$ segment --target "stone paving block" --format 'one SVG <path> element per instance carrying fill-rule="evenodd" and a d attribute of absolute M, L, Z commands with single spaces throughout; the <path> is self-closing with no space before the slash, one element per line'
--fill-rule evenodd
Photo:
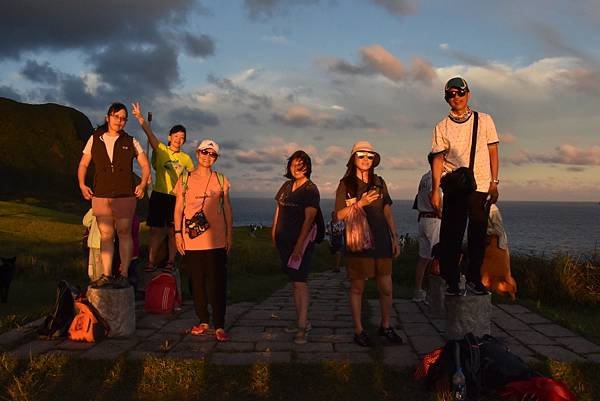
<path fill-rule="evenodd" d="M 445 341 L 442 337 L 438 335 L 430 336 L 422 336 L 409 336 L 409 341 L 419 355 L 427 354 L 437 348 L 445 345 Z"/>
<path fill-rule="evenodd" d="M 214 352 L 211 356 L 210 361 L 215 364 L 220 365 L 248 365 L 258 363 L 289 363 L 291 359 L 291 352 L 257 352 L 235 353 Z"/>
<path fill-rule="evenodd" d="M 585 357 L 591 362 L 600 363 L 600 353 L 596 354 L 590 354 Z"/>
<path fill-rule="evenodd" d="M 508 330 L 517 331 L 525 331 L 529 330 L 529 326 L 517 319 L 512 317 L 504 318 L 493 319 L 493 322 L 497 325 L 502 329 L 508 331 Z"/>
<path fill-rule="evenodd" d="M 528 313 L 532 312 L 529 309 L 521 305 L 515 304 L 497 304 L 498 307 L 507 312 L 514 315 L 519 314 Z"/>
<path fill-rule="evenodd" d="M 209 342 L 213 343 L 216 342 L 214 335 L 214 331 L 209 334 L 197 335 L 193 335 L 189 334 L 184 336 L 181 340 L 181 342 L 192 343 L 202 343 Z"/>
<path fill-rule="evenodd" d="M 15 359 L 23 359 L 43 353 L 55 348 L 55 346 L 65 340 L 35 340 L 28 343 L 23 344 L 8 354 Z"/>
<path fill-rule="evenodd" d="M 416 354 L 408 345 L 402 345 L 404 346 L 388 347 L 383 348 L 383 356 L 382 360 L 385 365 L 404 368 L 404 367 L 415 366 L 419 360 Z"/>
<path fill-rule="evenodd" d="M 401 322 L 406 323 L 426 323 L 430 320 L 420 312 L 413 313 L 411 312 L 409 313 L 399 313 L 398 317 Z"/>
<path fill-rule="evenodd" d="M 183 319 L 178 319 L 170 321 L 163 326 L 158 333 L 185 333 L 190 331 L 192 327 L 198 324 L 198 319 L 187 319 L 181 318 Z"/>
<path fill-rule="evenodd" d="M 154 329 L 139 329 L 139 328 L 134 332 L 133 337 L 142 338 L 146 338 L 156 333 L 157 331 Z"/>
<path fill-rule="evenodd" d="M 275 313 L 269 310 L 251 310 L 244 315 L 244 320 L 252 319 L 256 320 L 260 320 L 273 319 L 275 314 Z"/>
<path fill-rule="evenodd" d="M 223 352 L 246 352 L 255 350 L 255 344 L 250 342 L 238 342 L 228 341 L 230 342 L 218 343 L 216 346 L 216 351 Z"/>
<path fill-rule="evenodd" d="M 600 346 L 582 337 L 556 337 L 556 341 L 566 346 L 571 350 L 580 354 L 600 353 Z"/>
<path fill-rule="evenodd" d="M 408 303 L 402 303 L 395 301 L 393 305 L 395 310 L 401 315 L 408 313 L 420 313 L 420 310 L 417 304 L 412 302 Z"/>
<path fill-rule="evenodd" d="M 182 339 L 183 335 L 178 333 L 177 333 L 156 332 L 156 333 L 150 336 L 146 339 L 143 341 L 167 341 L 167 340 L 173 343 L 178 342 Z"/>
<path fill-rule="evenodd" d="M 35 334 L 36 329 L 44 322 L 45 318 L 40 318 L 25 325 L 7 332 L 0 335 L 0 346 L 8 348 L 13 345 L 24 341 L 36 335 Z"/>
<path fill-rule="evenodd" d="M 231 328 L 228 333 L 232 336 L 242 336 L 252 334 L 260 333 L 264 332 L 264 327 L 260 326 L 238 326 Z"/>
<path fill-rule="evenodd" d="M 329 343 L 317 342 L 313 342 L 309 336 L 307 344 L 298 344 L 292 343 L 292 349 L 298 353 L 303 353 L 307 352 L 316 353 L 333 352 L 334 348 L 333 344 Z"/>
<path fill-rule="evenodd" d="M 81 357 L 91 359 L 115 359 L 135 347 L 138 343 L 139 339 L 132 338 L 128 339 L 110 339 L 104 340 L 82 354 Z"/>
<path fill-rule="evenodd" d="M 352 364 L 363 363 L 372 363 L 373 361 L 372 357 L 367 353 L 362 353 L 352 352 L 348 353 L 336 352 L 334 353 L 298 353 L 297 358 L 298 362 L 303 363 L 312 363 L 335 362 L 347 362 Z"/>
<path fill-rule="evenodd" d="M 247 319 L 243 318 L 237 321 L 235 325 L 242 326 L 253 326 L 274 327 L 285 327 L 293 323 L 293 321 L 277 320 L 257 320 Z"/>
<path fill-rule="evenodd" d="M 180 357 L 186 358 L 197 359 L 204 359 L 204 355 L 215 349 L 216 344 L 215 340 L 210 342 L 181 342 L 175 345 L 168 353 L 168 355 L 173 355 L 177 354 L 179 358 Z M 185 357 L 185 354 L 189 354 L 189 356 Z"/>
<path fill-rule="evenodd" d="M 171 351 L 180 341 L 179 339 L 175 340 L 164 338 L 166 339 L 160 340 L 147 340 L 139 342 L 132 351 L 148 352 L 155 353 L 165 353 Z"/>
<path fill-rule="evenodd" d="M 363 347 L 353 342 L 348 342 L 346 343 L 338 343 L 334 344 L 334 348 L 336 352 L 348 353 L 359 352 L 366 353 L 370 352 L 371 348 L 369 347 Z"/>
<path fill-rule="evenodd" d="M 311 332 L 310 337 L 310 342 L 317 342 L 336 343 L 334 344 L 343 343 L 347 343 L 352 342 L 352 336 L 347 334 L 337 334 L 321 335 L 317 335 Z"/>
<path fill-rule="evenodd" d="M 510 345 L 509 348 L 509 352 L 510 352 L 520 357 L 525 360 L 526 357 L 529 357 L 534 356 L 535 352 L 529 348 L 525 346 L 521 345 Z"/>
<path fill-rule="evenodd" d="M 543 345 L 532 345 L 531 348 L 539 354 L 550 359 L 565 362 L 584 361 L 584 358 L 569 350 L 561 346 Z"/>
<path fill-rule="evenodd" d="M 80 342 L 69 340 L 68 339 L 56 345 L 56 349 L 61 350 L 72 351 L 76 351 L 87 350 L 95 346 L 96 344 L 97 343 Z"/>
<path fill-rule="evenodd" d="M 535 313 L 519 313 L 521 314 L 516 314 L 515 317 L 527 324 L 534 324 L 551 323 L 551 321 Z"/>
<path fill-rule="evenodd" d="M 437 335 L 438 333 L 434 326 L 428 323 L 405 323 L 401 326 L 408 336 L 428 336 Z"/>
<path fill-rule="evenodd" d="M 255 346 L 255 350 L 261 352 L 268 351 L 266 352 L 279 351 L 291 351 L 294 345 L 292 341 L 282 342 L 283 341 L 278 342 L 266 341 L 258 341 Z"/>
<path fill-rule="evenodd" d="M 83 351 L 81 350 L 73 350 L 55 349 L 51 349 L 44 354 L 49 355 L 65 356 L 69 358 L 78 358 L 82 355 Z"/>
<path fill-rule="evenodd" d="M 136 322 L 136 328 L 157 329 L 161 328 L 170 321 L 170 318 L 165 315 L 152 315 L 148 314 L 143 317 Z"/>
<path fill-rule="evenodd" d="M 312 324 L 314 328 L 318 328 L 322 327 L 327 328 L 343 328 L 348 326 L 348 322 L 344 321 L 324 321 L 319 320 L 315 321 L 311 321 Z"/>
<path fill-rule="evenodd" d="M 513 331 L 509 330 L 508 333 L 516 339 L 526 345 L 556 345 L 556 343 L 553 339 L 549 338 L 538 332 L 533 330 L 523 331 Z"/>
<path fill-rule="evenodd" d="M 339 328 L 335 328 L 333 332 L 337 335 L 345 335 L 351 338 L 354 334 L 354 328 L 352 327 L 343 327 Z"/>
<path fill-rule="evenodd" d="M 443 319 L 431 319 L 431 323 L 437 331 L 441 333 L 445 333 L 446 331 L 446 321 Z"/>
<path fill-rule="evenodd" d="M 559 325 L 553 323 L 551 324 L 532 324 L 531 327 L 547 336 L 552 337 L 575 337 L 578 335 L 573 332 Z"/>
<path fill-rule="evenodd" d="M 128 352 L 127 357 L 128 359 L 133 360 L 144 360 L 150 357 L 161 358 L 165 358 L 167 354 L 158 352 L 144 351 L 135 350 Z"/>

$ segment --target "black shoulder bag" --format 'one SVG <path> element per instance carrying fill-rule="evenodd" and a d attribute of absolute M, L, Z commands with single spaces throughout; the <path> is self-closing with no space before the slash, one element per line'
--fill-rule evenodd
<path fill-rule="evenodd" d="M 478 121 L 478 113 L 474 111 L 474 118 L 470 154 L 469 167 L 461 167 L 443 176 L 441 180 L 440 185 L 445 195 L 467 195 L 475 192 L 477 187 L 473 170 L 475 155 L 477 141 Z"/>

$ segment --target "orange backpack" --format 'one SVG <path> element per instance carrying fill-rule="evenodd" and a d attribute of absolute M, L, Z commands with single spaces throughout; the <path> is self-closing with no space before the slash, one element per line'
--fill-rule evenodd
<path fill-rule="evenodd" d="M 96 308 L 86 299 L 77 299 L 75 302 L 75 306 L 78 311 L 70 326 L 68 333 L 69 340 L 84 342 L 97 342 L 107 337 L 109 331 L 109 327 L 107 323 L 100 315 Z"/>

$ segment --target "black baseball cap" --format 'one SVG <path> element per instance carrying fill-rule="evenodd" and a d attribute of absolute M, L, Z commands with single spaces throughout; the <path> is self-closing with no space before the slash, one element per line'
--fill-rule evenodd
<path fill-rule="evenodd" d="M 445 92 L 448 92 L 450 89 L 455 88 L 461 90 L 469 91 L 469 88 L 467 83 L 463 78 L 459 77 L 456 77 L 452 78 L 446 83 L 445 88 Z"/>

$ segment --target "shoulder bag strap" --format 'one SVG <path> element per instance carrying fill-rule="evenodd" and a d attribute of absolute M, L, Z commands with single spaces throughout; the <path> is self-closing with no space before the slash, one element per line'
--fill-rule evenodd
<path fill-rule="evenodd" d="M 478 112 L 474 112 L 474 120 L 473 125 L 472 138 L 470 154 L 469 169 L 473 170 L 475 156 L 477 140 L 478 126 Z"/>

